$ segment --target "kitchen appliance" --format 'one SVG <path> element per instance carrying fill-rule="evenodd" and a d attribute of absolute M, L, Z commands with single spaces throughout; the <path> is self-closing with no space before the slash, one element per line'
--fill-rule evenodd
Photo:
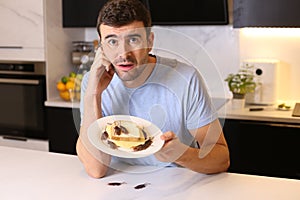
<path fill-rule="evenodd" d="M 98 41 L 96 40 L 92 41 L 94 42 L 84 41 L 73 41 L 72 61 L 72 64 L 73 62 L 77 74 L 85 74 L 88 70 L 89 72 L 90 67 L 94 60 L 95 54 L 95 49 L 97 49 L 98 45 Z"/>
<path fill-rule="evenodd" d="M 287 72 L 288 69 L 281 61 L 273 59 L 252 59 L 248 60 L 244 60 L 243 65 L 253 66 L 253 70 L 255 78 L 257 85 L 255 91 L 252 93 L 246 93 L 246 104 L 269 105 L 273 105 L 278 101 L 281 90 L 284 90 L 288 80 L 281 81 L 283 77 Z"/>
<path fill-rule="evenodd" d="M 72 54 L 72 63 L 76 66 L 78 66 L 82 64 L 82 61 L 88 59 L 88 61 L 92 62 L 94 58 L 94 46 L 99 44 L 98 43 L 97 41 L 92 42 L 84 41 L 73 41 L 72 43 L 73 47 Z"/>
<path fill-rule="evenodd" d="M 18 146 L 23 147 L 34 148 L 47 151 L 48 147 L 47 135 L 45 129 L 45 108 L 44 103 L 46 99 L 45 68 L 45 63 L 0 63 L 0 92 L 1 96 L 0 101 L 0 145 L 11 146 Z"/>

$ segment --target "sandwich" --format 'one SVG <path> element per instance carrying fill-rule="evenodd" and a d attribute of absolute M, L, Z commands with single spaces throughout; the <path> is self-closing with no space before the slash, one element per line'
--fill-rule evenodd
<path fill-rule="evenodd" d="M 108 123 L 105 128 L 104 132 L 102 134 L 101 139 L 107 141 L 111 148 L 115 149 L 120 147 L 128 150 L 139 151 L 146 149 L 152 144 L 152 140 L 153 138 L 145 131 L 143 127 L 138 126 L 135 122 L 131 121 L 119 120 L 117 121 L 112 122 L 114 123 Z"/>

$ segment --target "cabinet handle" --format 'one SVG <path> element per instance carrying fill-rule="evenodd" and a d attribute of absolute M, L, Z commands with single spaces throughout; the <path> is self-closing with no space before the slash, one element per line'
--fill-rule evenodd
<path fill-rule="evenodd" d="M 270 126 L 279 127 L 283 127 L 296 128 L 300 128 L 300 125 L 296 125 L 286 124 L 269 124 Z"/>
<path fill-rule="evenodd" d="M 2 136 L 3 139 L 11 140 L 26 141 L 27 141 L 27 138 L 22 137 L 18 136 Z"/>
<path fill-rule="evenodd" d="M 21 46 L 0 46 L 0 49 L 23 49 L 23 47 Z"/>
<path fill-rule="evenodd" d="M 22 79 L 14 79 L 0 78 L 0 83 L 4 83 L 17 84 L 21 84 L 34 85 L 38 85 L 39 83 L 39 81 L 38 80 Z"/>

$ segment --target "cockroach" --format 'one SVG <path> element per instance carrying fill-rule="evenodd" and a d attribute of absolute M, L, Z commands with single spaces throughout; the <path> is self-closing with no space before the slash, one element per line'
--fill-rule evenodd
<path fill-rule="evenodd" d="M 119 186 L 123 184 L 126 184 L 126 182 L 109 182 L 108 185 L 113 186 Z"/>
<path fill-rule="evenodd" d="M 115 126 L 114 129 L 115 134 L 117 135 L 121 135 L 121 128 L 117 126 Z"/>
<path fill-rule="evenodd" d="M 104 140 L 106 140 L 108 138 L 108 134 L 105 130 L 101 136 L 101 139 Z"/>
<path fill-rule="evenodd" d="M 121 132 L 125 134 L 129 134 L 128 130 L 124 127 L 125 126 L 120 125 Z"/>
<path fill-rule="evenodd" d="M 148 137 L 147 133 L 143 130 L 145 129 L 142 129 L 142 132 L 145 139 L 145 141 Z"/>
<path fill-rule="evenodd" d="M 138 145 L 134 147 L 133 146 L 133 151 L 136 151 L 134 152 L 139 151 L 146 149 L 151 145 L 153 141 L 152 142 L 152 138 L 150 138 L 143 144 Z"/>
<path fill-rule="evenodd" d="M 150 185 L 150 183 L 144 183 L 142 184 L 137 185 L 133 188 L 136 189 L 140 189 L 144 188 L 148 185 Z"/>
<path fill-rule="evenodd" d="M 107 143 L 109 144 L 110 148 L 115 149 L 119 148 L 118 147 L 114 142 L 108 140 Z"/>

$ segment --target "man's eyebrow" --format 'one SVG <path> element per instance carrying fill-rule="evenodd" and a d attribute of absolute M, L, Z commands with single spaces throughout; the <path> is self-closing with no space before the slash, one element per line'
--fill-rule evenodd
<path fill-rule="evenodd" d="M 142 37 L 141 34 L 135 33 L 130 34 L 126 35 L 126 38 L 133 37 L 137 37 L 141 38 Z M 115 34 L 110 34 L 104 37 L 106 38 L 103 39 L 115 38 L 119 37 Z"/>
<path fill-rule="evenodd" d="M 135 33 L 131 34 L 130 34 L 125 37 L 142 37 L 141 34 Z"/>
<path fill-rule="evenodd" d="M 116 38 L 118 36 L 114 34 L 110 34 L 106 36 L 105 37 L 104 39 L 112 38 L 112 37 Z"/>

